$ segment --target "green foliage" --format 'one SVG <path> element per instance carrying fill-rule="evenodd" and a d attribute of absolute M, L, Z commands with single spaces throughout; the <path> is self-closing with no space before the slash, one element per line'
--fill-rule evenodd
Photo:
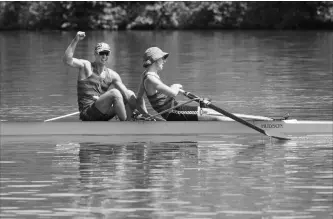
<path fill-rule="evenodd" d="M 181 29 L 186 26 L 186 22 L 190 14 L 189 9 L 184 2 L 159 2 L 157 3 L 149 4 L 144 6 L 144 7 L 134 20 L 127 25 L 127 29 Z"/>
<path fill-rule="evenodd" d="M 284 29 L 305 28 L 314 27 L 313 25 L 317 18 L 317 12 L 318 2 L 251 2 L 249 5 L 249 10 L 246 16 L 246 23 L 243 24 L 246 26 L 251 26 L 270 29 Z"/>
<path fill-rule="evenodd" d="M 105 1 L 101 2 L 85 1 L 73 2 L 69 1 L 59 2 L 46 2 L 0 2 L 0 29 L 78 29 L 82 30 L 89 29 L 107 29 L 111 30 L 132 29 L 199 29 L 214 28 L 218 29 L 235 28 L 278 29 L 327 28 L 332 29 L 333 21 L 333 2 L 275 2 L 246 2 L 234 1 L 200 2 L 196 1 L 186 2 L 178 1 L 174 2 L 170 1 L 164 2 L 111 2 Z"/>

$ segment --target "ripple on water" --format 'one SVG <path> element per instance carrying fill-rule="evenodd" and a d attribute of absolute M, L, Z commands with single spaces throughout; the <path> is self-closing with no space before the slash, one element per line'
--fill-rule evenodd
<path fill-rule="evenodd" d="M 95 218 L 104 217 L 123 218 L 127 217 L 148 218 L 160 217 L 181 218 L 242 218 L 247 219 L 260 217 L 275 218 L 326 218 L 333 212 L 329 205 L 332 201 L 332 151 L 324 149 L 325 153 L 321 153 L 325 147 L 330 147 L 318 139 L 279 143 L 243 137 L 242 138 L 229 136 L 219 141 L 182 143 L 152 142 L 112 144 L 95 142 L 81 143 L 74 142 L 56 143 L 38 142 L 7 145 L 1 148 L 2 156 L 9 157 L 12 162 L 1 165 L 1 198 L 3 207 L 1 217 L 58 217 Z M 22 158 L 26 159 L 24 163 L 17 164 Z M 49 153 L 37 153 L 45 150 Z M 10 206 L 15 208 L 5 208 Z"/>

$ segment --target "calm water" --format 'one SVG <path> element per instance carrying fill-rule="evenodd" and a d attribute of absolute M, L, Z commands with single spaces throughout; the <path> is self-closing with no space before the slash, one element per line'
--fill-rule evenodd
<path fill-rule="evenodd" d="M 177 32 L 141 32 L 131 31 L 129 32 L 87 32 L 87 37 L 79 43 L 74 56 L 93 60 L 93 49 L 97 41 L 105 41 L 111 45 L 112 53 L 109 66 L 120 74 L 126 86 L 136 92 L 138 88 L 138 78 L 143 71 L 142 64 L 142 55 L 148 47 L 156 45 L 170 53 L 170 57 L 161 76 L 167 84 L 182 83 L 185 89 L 199 95 L 211 98 L 219 105 L 235 113 L 244 113 L 268 116 L 281 116 L 287 113 L 299 119 L 332 120 L 333 88 L 333 65 L 332 61 L 333 47 L 333 32 L 225 32 L 211 31 L 207 32 L 199 31 Z M 77 70 L 66 68 L 62 62 L 63 53 L 77 32 L 0 32 L 1 107 L 0 112 L 1 120 L 16 121 L 39 121 L 77 111 L 76 82 Z"/>
<path fill-rule="evenodd" d="M 204 141 L 178 142 L 175 137 L 155 139 L 146 138 L 128 142 L 105 137 L 94 138 L 73 136 L 46 138 L 19 137 L 15 138 L 1 137 L 0 170 L 0 218 L 217 218 L 266 219 L 333 218 L 333 154 L 332 137 L 305 137 L 286 142 L 274 142 L 259 136 L 222 136 L 218 138 L 209 138 Z M 136 92 L 139 77 L 143 70 L 141 57 L 146 48 L 157 45 L 171 54 L 161 76 L 167 84 L 182 83 L 185 89 L 199 95 L 212 98 L 216 104 L 231 112 L 270 116 L 281 116 L 288 112 L 296 119 L 332 120 L 333 88 L 332 60 L 333 46 L 333 32 L 259 32 L 225 31 L 147 32 L 132 31 L 128 32 L 87 32 L 87 38 L 78 44 L 75 56 L 93 60 L 93 48 L 97 41 L 107 41 L 112 48 L 109 66 L 120 74 L 126 86 Z M 76 84 L 76 71 L 65 67 L 60 59 L 76 32 L 0 32 L 1 105 L 0 112 L 1 120 L 12 121 L 39 121 L 77 111 Z"/>
<path fill-rule="evenodd" d="M 51 140 L 12 139 L 1 146 L 1 218 L 157 218 L 239 218 L 243 219 L 266 218 L 314 218 L 327 219 L 333 217 L 332 168 L 332 139 L 318 138 L 300 139 L 283 143 L 273 143 L 248 137 L 225 136 L 218 141 L 195 142 L 191 143 L 144 142 L 119 144 L 94 142 L 82 139 L 77 143 L 61 139 Z"/>

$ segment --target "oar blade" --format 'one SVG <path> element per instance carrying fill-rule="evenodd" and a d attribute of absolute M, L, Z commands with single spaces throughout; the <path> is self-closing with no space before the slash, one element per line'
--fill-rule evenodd
<path fill-rule="evenodd" d="M 270 137 L 275 138 L 275 139 L 284 141 L 291 140 L 291 139 L 284 135 L 285 134 L 279 133 L 272 133 L 265 130 L 266 135 Z"/>
<path fill-rule="evenodd" d="M 271 136 L 271 137 L 282 141 L 286 141 L 291 140 L 290 138 L 278 136 Z"/>

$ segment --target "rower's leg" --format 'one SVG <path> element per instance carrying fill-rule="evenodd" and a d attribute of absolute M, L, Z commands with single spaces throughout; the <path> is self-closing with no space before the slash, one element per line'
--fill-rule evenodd
<path fill-rule="evenodd" d="M 122 95 L 120 91 L 116 89 L 110 89 L 99 97 L 99 98 L 95 103 L 96 108 L 102 113 L 105 114 L 109 114 L 113 112 L 115 112 L 119 119 L 119 120 L 123 121 L 127 119 L 125 107 Z"/>
<path fill-rule="evenodd" d="M 208 108 L 204 108 L 200 107 L 199 109 L 202 114 L 204 114 L 208 115 L 206 114 L 211 115 L 217 115 L 218 116 L 223 114 L 221 114 L 212 109 Z"/>
<path fill-rule="evenodd" d="M 130 104 L 126 104 L 125 107 L 125 108 L 127 119 L 125 120 L 130 121 L 132 118 L 133 112 L 130 106 L 128 105 Z"/>
<path fill-rule="evenodd" d="M 131 120 L 132 118 L 133 112 L 136 108 L 136 96 L 134 92 L 130 90 L 127 90 L 126 95 L 127 96 L 127 100 L 125 106 L 127 116 L 127 120 Z"/>
<path fill-rule="evenodd" d="M 230 119 L 226 117 L 219 116 L 203 115 L 198 115 L 198 121 L 230 121 Z"/>

